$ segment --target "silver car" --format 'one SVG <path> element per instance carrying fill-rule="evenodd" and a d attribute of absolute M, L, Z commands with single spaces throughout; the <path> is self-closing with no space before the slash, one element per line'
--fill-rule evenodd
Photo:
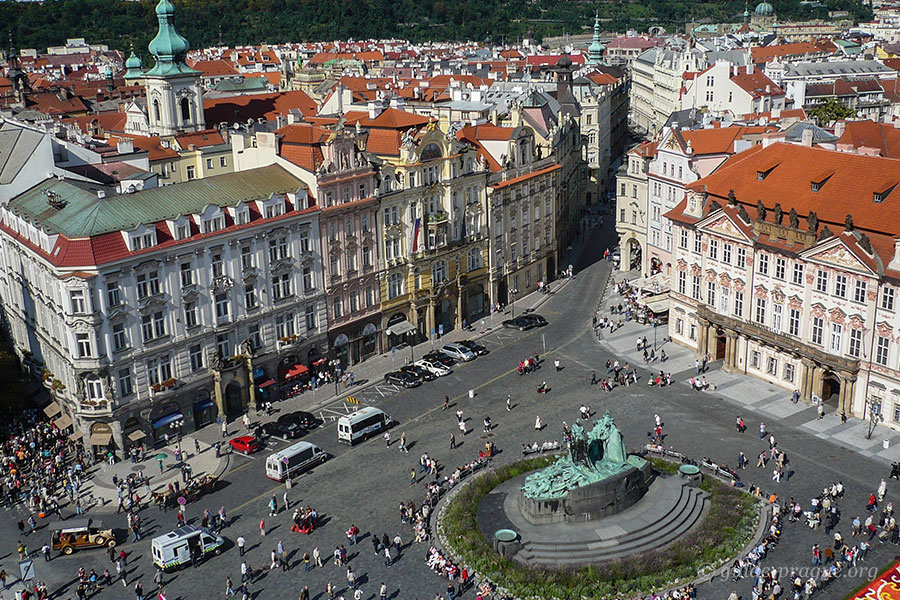
<path fill-rule="evenodd" d="M 451 343 L 443 346 L 441 350 L 447 355 L 458 361 L 470 361 L 475 359 L 475 354 L 467 348 L 459 344 Z"/>
<path fill-rule="evenodd" d="M 452 369 L 436 361 L 422 359 L 414 363 L 414 364 L 426 370 L 439 377 L 448 375 L 452 373 Z"/>

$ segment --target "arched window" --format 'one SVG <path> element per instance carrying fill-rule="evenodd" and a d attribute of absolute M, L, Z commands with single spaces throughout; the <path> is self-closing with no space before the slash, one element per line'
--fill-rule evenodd
<path fill-rule="evenodd" d="M 447 262 L 442 260 L 433 263 L 432 272 L 433 286 L 444 282 L 448 279 L 447 268 Z"/>
<path fill-rule="evenodd" d="M 160 119 L 160 105 L 158 100 L 154 99 L 153 102 L 153 117 L 154 121 L 158 122 Z"/>
<path fill-rule="evenodd" d="M 388 296 L 390 300 L 402 294 L 402 277 L 400 273 L 394 273 L 389 276 L 388 281 Z"/>
<path fill-rule="evenodd" d="M 181 111 L 181 117 L 183 122 L 187 122 L 191 120 L 190 113 L 190 103 L 189 99 L 185 97 L 181 99 L 180 105 Z"/>

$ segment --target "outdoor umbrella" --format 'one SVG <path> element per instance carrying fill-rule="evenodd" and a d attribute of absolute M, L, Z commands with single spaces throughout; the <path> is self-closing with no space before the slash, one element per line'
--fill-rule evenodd
<path fill-rule="evenodd" d="M 160 461 L 168 458 L 168 455 L 164 453 L 160 453 L 156 456 L 156 460 Z"/>

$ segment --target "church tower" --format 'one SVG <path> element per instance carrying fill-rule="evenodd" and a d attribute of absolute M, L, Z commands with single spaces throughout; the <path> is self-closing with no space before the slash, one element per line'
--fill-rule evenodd
<path fill-rule="evenodd" d="M 162 136 L 169 136 L 184 132 L 191 132 L 205 129 L 202 93 L 200 82 L 201 73 L 187 66 L 184 60 L 189 47 L 188 41 L 177 32 L 174 23 L 174 7 L 170 0 L 160 0 L 156 8 L 159 25 L 158 33 L 149 45 L 149 51 L 156 61 L 155 66 L 142 75 L 147 91 L 147 107 L 150 133 Z"/>
<path fill-rule="evenodd" d="M 588 66 L 597 66 L 602 64 L 604 47 L 600 40 L 600 35 L 599 12 L 595 16 L 595 21 L 593 29 L 593 35 L 592 42 L 588 49 L 588 59 L 585 64 Z"/>

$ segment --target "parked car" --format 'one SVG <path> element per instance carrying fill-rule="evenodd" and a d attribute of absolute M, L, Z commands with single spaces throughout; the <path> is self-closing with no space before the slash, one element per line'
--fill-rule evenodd
<path fill-rule="evenodd" d="M 51 523 L 48 528 L 51 534 L 50 539 L 50 545 L 53 550 L 57 550 L 67 555 L 72 554 L 76 549 L 106 547 L 115 547 L 116 539 L 113 529 L 103 528 L 102 522 L 95 519 L 83 518 Z"/>
<path fill-rule="evenodd" d="M 436 361 L 448 368 L 453 366 L 457 363 L 453 358 L 446 354 L 441 351 L 432 351 L 427 353 L 423 357 L 423 359 L 432 361 Z"/>
<path fill-rule="evenodd" d="M 436 360 L 422 359 L 414 363 L 414 364 L 421 367 L 439 377 L 448 375 L 452 373 L 452 369 L 451 369 L 440 362 Z"/>
<path fill-rule="evenodd" d="M 447 344 L 442 347 L 443 352 L 454 359 L 462 362 L 474 360 L 475 358 L 475 354 L 465 346 L 454 343 Z"/>
<path fill-rule="evenodd" d="M 422 384 L 422 379 L 414 373 L 406 371 L 399 370 L 397 371 L 390 372 L 384 375 L 384 380 L 386 383 L 390 383 L 408 388 L 416 387 Z"/>
<path fill-rule="evenodd" d="M 547 325 L 548 321 L 542 316 L 538 314 L 534 313 L 522 315 L 522 318 L 532 322 L 533 326 L 538 327 L 542 327 Z"/>
<path fill-rule="evenodd" d="M 437 376 L 430 371 L 420 366 L 414 364 L 412 365 L 405 365 L 400 368 L 400 370 L 414 374 L 421 378 L 424 382 L 435 380 Z"/>
<path fill-rule="evenodd" d="M 318 427 L 321 423 L 319 419 L 309 412 L 303 411 L 297 411 L 288 413 L 279 417 L 277 421 L 295 423 L 299 426 L 308 430 Z"/>
<path fill-rule="evenodd" d="M 264 424 L 261 429 L 266 435 L 278 437 L 288 440 L 295 439 L 304 435 L 310 430 L 318 426 L 319 422 L 311 413 L 303 411 L 297 411 L 280 416 L 276 421 Z"/>
<path fill-rule="evenodd" d="M 262 446 L 258 438 L 252 435 L 245 435 L 229 440 L 230 445 L 234 451 L 240 452 L 248 455 L 256 452 L 260 450 Z"/>
<path fill-rule="evenodd" d="M 457 343 L 469 349 L 473 353 L 477 356 L 482 356 L 488 354 L 489 350 L 484 346 L 472 340 L 462 340 Z"/>
<path fill-rule="evenodd" d="M 527 319 L 521 316 L 511 319 L 503 320 L 502 324 L 504 328 L 508 328 L 517 329 L 520 331 L 524 331 L 532 328 L 536 325 L 532 321 Z"/>

